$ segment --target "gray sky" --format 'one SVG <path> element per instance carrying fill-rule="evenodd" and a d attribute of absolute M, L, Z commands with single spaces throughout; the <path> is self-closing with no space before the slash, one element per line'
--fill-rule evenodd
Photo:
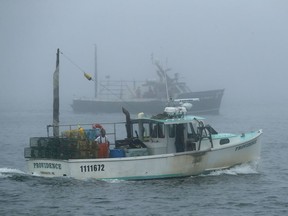
<path fill-rule="evenodd" d="M 253 98 L 260 96 L 259 100 L 270 100 L 271 96 L 275 102 L 287 101 L 288 41 L 288 1 L 284 0 L 152 0 L 87 0 L 83 1 L 69 0 L 0 0 L 0 102 L 0 107 L 8 104 L 21 107 L 21 103 L 34 107 L 42 104 L 50 106 L 52 102 L 52 75 L 55 68 L 56 49 L 58 48 L 84 70 L 89 73 L 93 74 L 94 66 L 94 43 L 98 48 L 98 68 L 100 80 L 109 74 L 111 79 L 136 80 L 152 79 L 156 77 L 155 69 L 151 62 L 151 53 L 164 64 L 167 62 L 173 73 L 179 72 L 182 80 L 187 82 L 192 90 L 201 90 L 219 88 L 226 88 L 224 98 L 226 102 L 240 99 L 244 101 L 246 97 Z M 93 96 L 93 83 L 86 80 L 80 71 L 61 55 L 60 69 L 61 95 L 64 105 L 71 104 L 73 96 Z"/>

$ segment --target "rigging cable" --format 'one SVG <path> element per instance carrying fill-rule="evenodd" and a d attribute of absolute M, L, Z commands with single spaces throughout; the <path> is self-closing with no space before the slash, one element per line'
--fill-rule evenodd
<path fill-rule="evenodd" d="M 61 54 L 72 64 L 82 72 L 83 72 L 84 75 L 86 79 L 90 81 L 93 80 L 94 82 L 94 80 L 91 75 L 90 75 L 87 73 L 78 65 L 62 52 L 60 50 L 60 54 Z M 102 88 L 109 92 L 111 92 L 109 93 L 122 101 L 122 103 L 123 103 L 130 106 L 131 107 L 132 107 L 134 106 L 130 104 L 126 101 L 116 94 L 110 89 L 106 86 L 102 84 L 100 84 Z M 135 107 L 134 110 L 136 110 Z"/>
<path fill-rule="evenodd" d="M 78 65 L 74 62 L 67 56 L 62 52 L 60 51 L 61 54 L 72 64 L 76 67 L 82 72 L 83 72 L 85 78 L 90 81 L 93 80 L 92 76 L 87 73 Z"/>

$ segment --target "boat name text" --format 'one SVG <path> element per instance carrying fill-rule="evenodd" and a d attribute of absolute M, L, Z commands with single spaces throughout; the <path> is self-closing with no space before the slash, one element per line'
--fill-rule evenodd
<path fill-rule="evenodd" d="M 55 163 L 32 163 L 34 164 L 34 168 L 38 168 L 53 169 L 60 169 L 58 170 L 62 169 L 61 164 Z"/>
<path fill-rule="evenodd" d="M 240 146 L 238 146 L 234 149 L 236 150 L 234 151 L 243 150 L 241 149 L 249 147 L 256 143 L 256 140 L 249 142 L 244 144 Z"/>
<path fill-rule="evenodd" d="M 83 172 L 94 172 L 105 171 L 104 168 L 105 168 L 104 164 L 98 164 L 94 165 L 84 165 L 80 166 L 80 171 Z"/>

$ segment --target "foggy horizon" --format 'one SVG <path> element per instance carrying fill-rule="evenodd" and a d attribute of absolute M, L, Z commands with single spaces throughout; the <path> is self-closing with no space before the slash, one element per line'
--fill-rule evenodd
<path fill-rule="evenodd" d="M 287 59 L 288 29 L 285 22 L 288 18 L 288 2 L 283 0 L 253 0 L 233 1 L 223 0 L 194 1 L 184 0 L 176 1 L 170 0 L 148 1 L 133 0 L 113 1 L 75 1 L 0 0 L 0 27 L 1 31 L 0 50 L 1 64 L 0 95 L 1 107 L 31 107 L 50 106 L 52 102 L 52 78 L 55 68 L 57 47 L 87 73 L 94 75 L 94 45 L 97 45 L 97 59 L 99 80 L 104 80 L 106 76 L 110 76 L 111 80 L 148 80 L 157 79 L 156 69 L 151 60 L 151 54 L 165 66 L 170 67 L 169 76 L 179 73 L 181 81 L 186 82 L 192 91 L 219 89 L 225 88 L 223 100 L 227 106 L 237 101 L 261 103 L 269 101 L 280 105 L 287 102 L 287 79 L 288 63 Z M 65 108 L 71 104 L 73 97 L 94 97 L 94 83 L 85 79 L 82 72 L 64 57 L 60 54 L 60 93 L 61 103 Z"/>

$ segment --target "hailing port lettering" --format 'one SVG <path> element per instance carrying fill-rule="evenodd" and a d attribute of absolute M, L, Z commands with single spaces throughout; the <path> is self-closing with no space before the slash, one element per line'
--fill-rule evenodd
<path fill-rule="evenodd" d="M 51 169 L 60 169 L 58 170 L 62 169 L 61 164 L 53 163 L 34 163 L 34 168 L 38 168 Z"/>
<path fill-rule="evenodd" d="M 249 142 L 235 148 L 235 151 L 242 150 L 244 148 L 246 148 L 256 143 L 256 140 Z"/>
<path fill-rule="evenodd" d="M 98 164 L 94 165 L 84 165 L 80 166 L 80 171 L 83 172 L 94 172 L 105 171 L 104 168 L 105 168 L 104 164 Z"/>

